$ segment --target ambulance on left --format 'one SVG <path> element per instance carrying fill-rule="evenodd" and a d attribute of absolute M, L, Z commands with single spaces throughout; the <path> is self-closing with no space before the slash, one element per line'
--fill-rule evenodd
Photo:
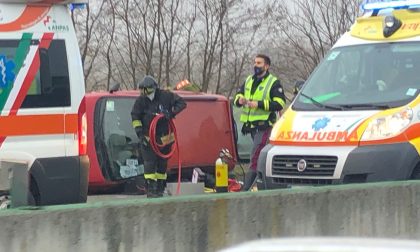
<path fill-rule="evenodd" d="M 85 89 L 83 70 L 78 44 L 70 13 L 70 6 L 83 4 L 83 1 L 45 0 L 0 0 L 0 191 L 6 192 L 12 176 L 14 164 L 27 166 L 28 172 L 28 198 L 30 203 L 38 205 L 48 205 L 87 202 L 89 160 L 86 154 L 87 144 L 85 105 L 84 99 Z"/>

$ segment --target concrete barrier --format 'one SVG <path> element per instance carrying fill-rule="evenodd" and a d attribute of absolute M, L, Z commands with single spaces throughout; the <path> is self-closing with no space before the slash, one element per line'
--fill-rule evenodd
<path fill-rule="evenodd" d="M 420 238 L 420 182 L 394 182 L 357 185 L 350 185 L 268 191 L 252 193 L 215 194 L 200 196 L 177 197 L 158 199 L 145 199 L 48 207 L 38 210 L 6 210 L 0 213 L 0 251 L 7 251 L 153 251 L 213 251 L 248 240 L 271 237 L 306 236 L 359 236 L 401 238 Z"/>

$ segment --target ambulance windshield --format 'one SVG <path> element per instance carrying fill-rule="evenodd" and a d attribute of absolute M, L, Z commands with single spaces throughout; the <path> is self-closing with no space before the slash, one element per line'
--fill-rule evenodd
<path fill-rule="evenodd" d="M 383 109 L 405 105 L 418 96 L 420 88 L 420 43 L 407 42 L 403 43 L 383 43 L 352 46 L 337 48 L 330 51 L 322 62 L 313 73 L 304 85 L 293 106 L 294 110 L 371 110 Z"/>

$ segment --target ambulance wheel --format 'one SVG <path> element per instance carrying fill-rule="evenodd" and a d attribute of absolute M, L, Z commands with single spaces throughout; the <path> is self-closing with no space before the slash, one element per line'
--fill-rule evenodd
<path fill-rule="evenodd" d="M 410 178 L 410 179 L 415 180 L 420 180 L 420 164 L 417 164 L 417 165 L 414 169 Z"/>
<path fill-rule="evenodd" d="M 28 200 L 28 204 L 33 206 L 37 206 L 40 205 L 40 195 L 38 186 L 35 179 L 31 176 L 29 189 Z"/>
<path fill-rule="evenodd" d="M 258 191 L 267 190 L 266 184 L 265 181 L 265 177 L 263 177 L 261 172 L 258 172 L 256 180 L 256 183 Z"/>

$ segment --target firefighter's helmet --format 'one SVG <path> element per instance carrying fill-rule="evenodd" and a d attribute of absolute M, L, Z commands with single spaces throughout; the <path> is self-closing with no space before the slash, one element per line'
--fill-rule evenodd
<path fill-rule="evenodd" d="M 140 89 L 153 88 L 155 89 L 158 88 L 158 84 L 155 79 L 151 76 L 150 75 L 146 75 L 143 79 L 138 85 L 139 90 Z"/>

